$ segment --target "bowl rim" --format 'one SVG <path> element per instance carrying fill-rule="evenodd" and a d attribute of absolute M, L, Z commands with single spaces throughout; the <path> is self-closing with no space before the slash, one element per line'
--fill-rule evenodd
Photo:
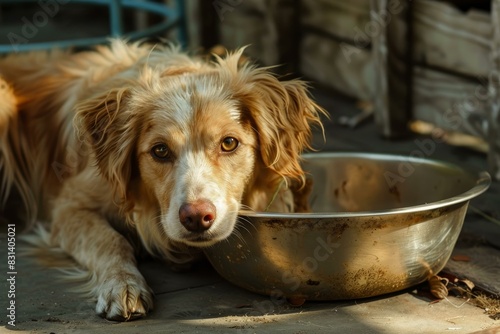
<path fill-rule="evenodd" d="M 279 218 L 296 219 L 319 218 L 346 218 L 376 216 L 381 216 L 422 212 L 450 206 L 466 202 L 473 198 L 478 196 L 486 191 L 489 187 L 491 183 L 491 175 L 486 171 L 480 171 L 462 167 L 450 162 L 439 160 L 424 158 L 420 158 L 398 154 L 376 153 L 344 152 L 318 152 L 314 153 L 307 153 L 302 155 L 303 160 L 307 160 L 309 157 L 320 158 L 358 158 L 372 160 L 386 160 L 406 162 L 412 162 L 451 168 L 462 171 L 465 174 L 476 180 L 476 184 L 468 190 L 462 193 L 449 198 L 429 203 L 392 209 L 365 211 L 348 212 L 344 211 L 332 212 L 292 213 L 266 212 L 259 212 L 247 210 L 239 210 L 238 216 L 261 218 Z"/>

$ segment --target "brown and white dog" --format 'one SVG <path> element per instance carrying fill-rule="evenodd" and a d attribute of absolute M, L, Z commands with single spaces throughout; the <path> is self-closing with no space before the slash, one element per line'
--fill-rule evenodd
<path fill-rule="evenodd" d="M 290 210 L 289 189 L 280 185 L 305 180 L 300 164 L 300 153 L 309 146 L 312 125 L 321 126 L 319 115 L 325 112 L 308 96 L 306 85 L 298 80 L 280 82 L 268 69 L 238 64 L 242 49 L 210 63 L 182 53 L 176 47 L 129 43 L 115 39 L 109 46 L 99 46 L 93 51 L 76 53 L 48 52 L 8 56 L 0 60 L 0 74 L 6 82 L 0 82 L 0 139 L 1 203 L 5 203 L 11 189 L 15 188 L 24 202 L 29 220 L 42 219 L 50 221 L 48 244 L 63 250 L 89 272 L 88 292 L 97 299 L 96 312 L 109 319 L 124 320 L 143 316 L 153 307 L 152 292 L 137 267 L 133 245 L 112 226 L 130 227 L 136 231 L 144 248 L 150 253 L 174 264 L 183 264 L 193 259 L 193 249 L 209 246 L 229 236 L 237 223 L 237 214 L 242 207 L 254 210 Z"/>

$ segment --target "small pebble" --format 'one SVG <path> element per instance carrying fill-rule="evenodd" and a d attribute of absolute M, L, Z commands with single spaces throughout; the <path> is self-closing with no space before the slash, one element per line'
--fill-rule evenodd
<path fill-rule="evenodd" d="M 290 297 L 286 299 L 291 306 L 297 307 L 302 306 L 305 302 L 305 298 L 301 297 Z"/>
<path fill-rule="evenodd" d="M 468 262 L 472 259 L 469 256 L 465 255 L 455 255 L 450 258 L 454 261 L 466 262 Z"/>

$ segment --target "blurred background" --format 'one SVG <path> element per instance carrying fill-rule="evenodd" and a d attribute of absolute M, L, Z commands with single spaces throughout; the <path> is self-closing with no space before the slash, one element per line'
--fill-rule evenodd
<path fill-rule="evenodd" d="M 500 43 L 499 0 L 459 0 L 449 1 L 427 0 L 319 0 L 311 1 L 289 0 L 185 0 L 156 1 L 136 0 L 30 0 L 0 0 L 0 52 L 4 53 L 59 46 L 83 48 L 106 41 L 109 36 L 154 39 L 165 38 L 180 42 L 190 53 L 225 53 L 224 48 L 231 50 L 248 45 L 245 53 L 252 61 L 262 65 L 280 65 L 273 69 L 285 78 L 300 77 L 311 82 L 318 99 L 331 113 L 333 123 L 344 129 L 335 130 L 343 134 L 346 129 L 356 129 L 355 136 L 342 145 L 342 135 L 338 146 L 328 140 L 325 148 L 370 150 L 394 151 L 407 154 L 419 149 L 419 156 L 431 157 L 442 143 L 466 149 L 459 154 L 478 154 L 484 157 L 488 169 L 496 179 L 500 178 L 500 104 L 498 47 Z M 415 141 L 406 149 L 398 149 L 398 140 L 414 138 L 415 134 L 427 136 L 430 141 L 427 147 L 417 147 Z M 353 148 L 350 142 L 359 140 L 358 134 L 371 145 L 361 142 Z"/>
<path fill-rule="evenodd" d="M 324 121 L 326 142 L 319 130 L 315 134 L 315 147 L 320 150 L 388 153 L 450 161 L 464 167 L 488 170 L 496 181 L 500 179 L 500 0 L 243 0 L 149 0 L 0 0 L 0 54 L 58 47 L 87 48 L 97 43 L 105 43 L 110 36 L 125 36 L 130 39 L 171 40 L 178 42 L 191 54 L 223 53 L 248 45 L 244 53 L 249 60 L 263 66 L 279 65 L 272 69 L 283 79 L 299 77 L 310 82 L 312 95 L 332 116 Z M 474 259 L 467 268 L 459 269 L 498 296 L 500 292 L 498 283 L 500 236 L 500 183 L 494 182 L 489 191 L 472 202 L 457 249 L 462 254 L 467 254 L 470 245 L 486 254 Z M 8 216 L 15 210 L 5 211 L 0 216 Z"/>

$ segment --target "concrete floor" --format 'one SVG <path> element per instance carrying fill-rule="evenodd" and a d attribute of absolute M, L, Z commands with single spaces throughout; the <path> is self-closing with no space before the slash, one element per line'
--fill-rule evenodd
<path fill-rule="evenodd" d="M 432 303 L 414 288 L 394 294 L 363 300 L 327 302 L 309 302 L 297 307 L 240 289 L 225 281 L 205 262 L 191 271 L 183 273 L 172 272 L 161 263 L 150 260 L 141 263 L 141 270 L 156 294 L 155 310 L 145 319 L 126 323 L 116 323 L 103 320 L 94 314 L 94 303 L 70 292 L 72 284 L 59 281 L 60 273 L 55 270 L 43 268 L 20 256 L 16 257 L 16 328 L 7 326 L 7 292 L 9 288 L 6 255 L 7 249 L 6 234 L 0 234 L 0 326 L 0 333 L 6 333 L 13 328 L 21 333 L 147 333 L 338 333 L 469 333 L 486 330 L 490 333 L 500 333 L 500 321 L 492 319 L 481 309 L 461 299 L 451 297 L 438 303 Z M 327 123 L 327 143 L 323 144 L 318 133 L 315 138 L 322 150 L 396 153 L 406 155 L 416 148 L 413 138 L 392 142 L 379 138 L 372 121 L 355 130 L 343 128 L 333 123 Z M 481 246 L 489 257 L 488 265 L 482 268 L 483 276 L 492 286 L 493 291 L 499 290 L 500 266 L 500 227 L 469 211 L 463 231 L 464 235 L 473 235 L 485 242 Z M 486 159 L 482 154 L 438 144 L 429 158 L 449 161 L 469 167 L 482 169 L 486 168 Z M 351 115 L 356 112 L 352 101 L 317 91 L 316 98 L 331 112 L 333 120 L 344 114 Z M 498 219 L 500 215 L 500 186 L 496 181 L 487 193 L 472 202 L 475 207 Z"/>
<path fill-rule="evenodd" d="M 365 300 L 333 302 L 307 302 L 301 307 L 295 308 L 283 303 L 274 302 L 269 298 L 244 291 L 224 281 L 208 266 L 198 268 L 192 272 L 179 274 L 170 271 L 157 261 L 142 264 L 141 270 L 156 293 L 156 308 L 147 318 L 127 323 L 115 323 L 104 320 L 94 314 L 94 304 L 68 292 L 72 285 L 58 282 L 56 272 L 34 266 L 24 259 L 19 259 L 16 286 L 16 328 L 23 333 L 103 333 L 107 334 L 146 333 L 339 333 L 469 333 L 499 326 L 498 322 L 485 315 L 482 310 L 454 297 L 433 305 L 411 290 L 387 296 Z M 2 273 L 6 272 L 4 264 L 0 269 Z M 2 237 L 2 248 L 6 241 Z M 1 323 L 5 324 L 4 316 Z"/>

